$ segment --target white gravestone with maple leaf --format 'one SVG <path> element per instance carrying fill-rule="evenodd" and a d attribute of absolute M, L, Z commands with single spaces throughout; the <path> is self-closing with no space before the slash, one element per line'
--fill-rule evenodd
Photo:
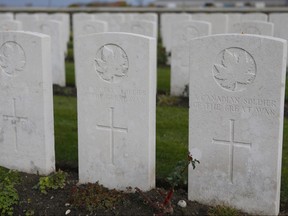
<path fill-rule="evenodd" d="M 256 21 L 244 21 L 233 24 L 233 25 L 230 30 L 230 33 L 249 34 L 253 34 L 267 36 L 273 36 L 274 34 L 274 24 L 270 22 Z"/>
<path fill-rule="evenodd" d="M 0 49 L 0 102 L 1 106 L 0 111 L 0 165 L 8 168 L 30 173 L 47 175 L 55 170 L 54 137 L 53 104 L 51 68 L 50 38 L 42 34 L 22 32 L 1 32 Z"/>
<path fill-rule="evenodd" d="M 204 37 L 190 41 L 190 51 L 189 136 L 189 149 L 193 156 L 202 163 L 195 170 L 189 169 L 189 178 L 188 193 L 189 199 L 211 205 L 225 204 L 252 214 L 269 215 L 277 215 L 279 211 L 281 170 L 283 123 L 286 61 L 286 41 L 270 37 L 252 35 L 230 34 Z"/>
<path fill-rule="evenodd" d="M 77 79 L 78 113 L 78 138 L 79 160 L 79 177 L 80 183 L 94 182 L 98 181 L 106 187 L 124 190 L 128 187 L 139 187 L 144 190 L 149 190 L 155 186 L 155 112 L 156 78 L 156 39 L 128 33 L 101 33 L 81 36 L 76 39 L 75 55 Z"/>
<path fill-rule="evenodd" d="M 187 44 L 189 40 L 199 37 L 206 36 L 211 34 L 211 23 L 202 21 L 194 21 L 185 21 L 174 23 L 172 26 L 173 31 L 172 36 L 172 41 L 171 64 L 171 86 L 170 91 L 171 95 L 178 96 L 188 96 L 189 76 L 189 48 Z"/>

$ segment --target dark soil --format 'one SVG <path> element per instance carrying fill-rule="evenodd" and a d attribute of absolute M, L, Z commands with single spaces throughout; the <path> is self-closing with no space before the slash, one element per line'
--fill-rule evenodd
<path fill-rule="evenodd" d="M 93 207 L 95 208 L 89 210 L 87 206 L 76 206 L 74 195 L 74 205 L 73 202 L 73 192 L 75 196 L 75 188 L 82 189 L 89 188 L 89 185 L 77 185 L 78 179 L 78 173 L 74 170 L 65 170 L 68 174 L 67 184 L 63 189 L 49 190 L 47 194 L 43 194 L 38 190 L 32 188 L 39 182 L 39 176 L 24 173 L 20 173 L 21 177 L 21 183 L 16 187 L 20 198 L 19 205 L 14 207 L 14 215 L 64 215 L 69 211 L 71 212 L 66 215 L 139 215 L 152 215 L 157 213 L 143 198 L 139 193 L 135 192 L 128 193 L 118 192 L 114 190 L 109 190 L 97 184 L 96 189 L 97 190 L 92 192 L 99 197 L 106 197 L 105 200 L 97 200 L 97 198 L 92 199 L 91 202 L 99 203 Z M 187 200 L 187 189 L 182 187 L 177 189 L 176 189 L 171 202 L 174 210 L 173 215 L 207 215 L 214 208 Z M 157 182 L 157 188 L 145 193 L 145 195 L 154 201 L 163 202 L 164 198 L 159 194 L 159 190 L 165 193 L 168 192 L 167 187 L 168 185 L 166 181 L 160 178 Z M 281 216 L 288 215 L 288 205 L 281 205 Z M 182 208 L 177 205 L 179 200 L 184 200 L 188 203 L 186 208 Z M 237 212 L 237 215 L 248 215 L 248 214 Z M 81 200 L 85 200 L 82 195 L 81 193 Z"/>

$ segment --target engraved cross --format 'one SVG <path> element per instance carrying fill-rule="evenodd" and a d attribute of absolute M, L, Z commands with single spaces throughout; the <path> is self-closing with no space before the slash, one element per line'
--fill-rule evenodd
<path fill-rule="evenodd" d="M 229 147 L 229 166 L 230 180 L 232 184 L 233 182 L 233 177 L 234 159 L 234 147 L 246 147 L 251 148 L 252 144 L 253 143 L 245 142 L 235 141 L 234 134 L 235 136 L 235 130 L 234 128 L 235 124 L 235 120 L 231 119 L 230 120 L 230 139 L 228 140 L 213 139 L 212 142 L 213 144 L 228 145 Z"/>
<path fill-rule="evenodd" d="M 115 143 L 114 134 L 116 132 L 123 132 L 127 133 L 128 132 L 128 128 L 123 128 L 115 126 L 114 119 L 114 107 L 110 107 L 110 121 L 109 125 L 102 125 L 98 124 L 97 127 L 97 128 L 105 130 L 108 130 L 110 133 L 110 156 L 112 164 L 114 165 L 114 147 Z"/>
<path fill-rule="evenodd" d="M 23 124 L 23 122 L 27 122 L 27 117 L 22 117 L 17 115 L 16 112 L 16 100 L 17 99 L 13 98 L 12 115 L 3 115 L 3 120 L 6 121 L 10 121 L 10 122 L 14 129 L 15 145 L 16 151 L 18 151 L 18 136 L 17 125 L 22 122 Z"/>

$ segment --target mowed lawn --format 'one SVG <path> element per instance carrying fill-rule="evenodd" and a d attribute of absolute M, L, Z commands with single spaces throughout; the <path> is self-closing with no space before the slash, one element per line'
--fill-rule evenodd
<path fill-rule="evenodd" d="M 188 107 L 183 107 L 162 105 L 157 107 L 156 116 L 156 172 L 157 178 L 166 178 L 176 165 L 177 161 L 185 159 L 188 151 Z M 56 160 L 58 165 L 69 165 L 70 167 L 77 168 L 78 164 L 77 139 L 77 98 L 69 96 L 54 96 L 55 135 Z M 281 201 L 287 203 L 288 201 L 288 119 L 285 119 L 284 124 L 283 149 L 282 175 L 281 194 Z M 158 67 L 158 93 L 169 95 L 170 89 L 170 71 L 168 67 Z M 75 83 L 74 74 L 74 64 L 69 61 L 66 65 L 67 84 L 72 87 Z"/>

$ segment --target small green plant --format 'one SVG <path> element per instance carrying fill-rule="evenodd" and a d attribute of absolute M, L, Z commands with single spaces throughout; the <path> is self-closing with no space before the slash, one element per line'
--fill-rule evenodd
<path fill-rule="evenodd" d="M 185 179 L 183 175 L 186 170 L 189 166 L 191 164 L 193 169 L 197 168 L 196 167 L 196 163 L 200 163 L 196 158 L 195 160 L 189 152 L 188 154 L 188 160 L 179 161 L 176 166 L 174 170 L 167 178 L 168 182 L 170 183 L 171 187 L 167 194 L 163 194 L 162 192 L 158 191 L 159 193 L 165 197 L 163 202 L 157 202 L 153 201 L 143 193 L 140 189 L 136 187 L 136 191 L 140 194 L 151 207 L 155 209 L 157 213 L 153 215 L 173 214 L 173 208 L 171 204 L 171 200 L 173 196 L 174 192 L 174 188 L 177 186 Z"/>
<path fill-rule="evenodd" d="M 233 208 L 221 205 L 219 205 L 213 208 L 210 208 L 208 211 L 208 216 L 239 216 L 239 214 L 237 210 Z"/>
<path fill-rule="evenodd" d="M 52 189 L 55 190 L 61 188 L 62 190 L 66 184 L 66 180 L 68 175 L 66 172 L 59 170 L 59 171 L 52 174 L 52 175 L 41 177 L 39 179 L 39 183 L 33 187 L 35 188 L 33 189 L 39 189 L 41 193 L 46 194 L 48 189 Z"/>
<path fill-rule="evenodd" d="M 10 170 L 5 169 L 1 167 L 0 168 L 0 212 L 1 216 L 4 215 L 13 215 L 13 206 L 17 204 L 19 200 L 19 196 L 17 191 L 15 187 L 20 181 L 20 177 L 18 172 Z"/>
<path fill-rule="evenodd" d="M 196 163 L 200 163 L 196 158 L 195 160 L 189 152 L 188 156 L 188 160 L 186 160 L 178 161 L 174 170 L 170 174 L 167 178 L 167 180 L 170 184 L 172 188 L 173 189 L 179 185 L 181 183 L 187 184 L 187 178 L 183 175 L 191 163 L 193 169 L 197 168 L 196 167 Z"/>

